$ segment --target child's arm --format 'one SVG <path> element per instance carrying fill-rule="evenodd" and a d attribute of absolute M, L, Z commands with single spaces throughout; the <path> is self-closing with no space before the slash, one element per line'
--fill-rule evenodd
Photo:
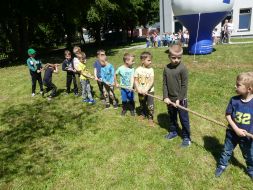
<path fill-rule="evenodd" d="M 154 84 L 154 71 L 152 68 L 152 73 L 148 81 L 148 83 L 143 92 L 143 94 L 147 94 L 150 89 L 151 89 Z"/>
<path fill-rule="evenodd" d="M 58 73 L 58 68 L 59 64 L 54 64 L 54 71 L 52 72 L 57 73 Z"/>
<path fill-rule="evenodd" d="M 163 96 L 164 102 L 168 104 L 172 103 L 168 96 L 169 92 L 168 94 L 168 87 L 166 74 L 166 70 L 164 68 L 163 77 Z"/>
<path fill-rule="evenodd" d="M 134 77 L 134 86 L 136 90 L 139 94 L 144 94 L 143 91 L 139 88 L 139 84 L 138 77 Z"/>
<path fill-rule="evenodd" d="M 93 77 L 90 72 L 86 69 L 83 71 L 81 71 L 81 75 L 83 75 L 85 77 L 89 78 L 94 79 L 94 75 Z"/>
<path fill-rule="evenodd" d="M 182 100 L 186 97 L 188 85 L 188 72 L 186 68 L 184 68 L 181 72 L 180 74 L 181 78 L 181 89 L 179 93 L 178 98 L 175 103 L 177 104 L 175 105 L 179 105 L 181 100 Z"/>
<path fill-rule="evenodd" d="M 112 85 L 116 84 L 115 83 L 114 76 L 115 78 L 114 74 L 115 76 L 115 71 L 113 65 L 111 65 L 111 71 L 110 84 Z"/>
<path fill-rule="evenodd" d="M 117 80 L 117 77 L 119 73 L 119 67 L 116 71 L 114 76 L 115 86 L 118 87 L 120 86 Z"/>
<path fill-rule="evenodd" d="M 97 73 L 97 68 L 94 68 L 94 74 L 95 80 L 98 80 Z"/>
<path fill-rule="evenodd" d="M 67 65 L 67 61 L 65 59 L 62 64 L 62 71 L 71 71 L 71 69 L 73 70 L 71 67 L 70 69 Z"/>
<path fill-rule="evenodd" d="M 149 93 L 148 92 L 152 87 L 154 83 L 154 76 L 151 76 L 145 89 L 143 92 L 145 94 Z"/>
<path fill-rule="evenodd" d="M 228 122 L 236 134 L 240 137 L 242 137 L 246 136 L 246 133 L 247 131 L 243 129 L 241 129 L 236 125 L 231 116 L 232 115 L 226 115 L 226 118 Z"/>

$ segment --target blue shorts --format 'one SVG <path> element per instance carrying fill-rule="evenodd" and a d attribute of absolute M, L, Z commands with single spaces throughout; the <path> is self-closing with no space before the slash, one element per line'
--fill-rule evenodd
<path fill-rule="evenodd" d="M 133 101 L 134 101 L 134 92 L 126 89 L 121 89 L 121 96 L 122 102 Z"/>

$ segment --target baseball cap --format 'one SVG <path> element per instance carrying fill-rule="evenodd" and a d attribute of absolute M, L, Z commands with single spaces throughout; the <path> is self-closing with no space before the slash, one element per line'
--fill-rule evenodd
<path fill-rule="evenodd" d="M 33 49 L 31 48 L 29 49 L 28 50 L 28 54 L 31 55 L 35 54 L 37 52 Z"/>

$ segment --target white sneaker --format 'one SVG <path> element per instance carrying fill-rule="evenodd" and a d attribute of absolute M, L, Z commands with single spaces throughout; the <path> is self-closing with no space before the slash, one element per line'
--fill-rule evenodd
<path fill-rule="evenodd" d="M 36 96 L 35 95 L 35 93 L 32 93 L 32 97 Z"/>

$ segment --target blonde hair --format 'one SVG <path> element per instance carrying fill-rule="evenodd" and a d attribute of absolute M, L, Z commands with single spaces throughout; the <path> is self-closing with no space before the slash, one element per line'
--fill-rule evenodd
<path fill-rule="evenodd" d="M 124 63 L 132 57 L 136 57 L 134 55 L 129 53 L 125 53 L 123 57 L 123 61 Z"/>
<path fill-rule="evenodd" d="M 73 51 L 74 54 L 81 53 L 81 48 L 78 46 L 74 46 Z"/>
<path fill-rule="evenodd" d="M 76 55 L 79 60 L 85 60 L 86 58 L 86 54 L 83 52 L 79 52 L 81 53 L 77 53 Z"/>
<path fill-rule="evenodd" d="M 244 85 L 249 88 L 249 87 L 253 88 L 253 72 L 244 72 L 240 74 L 237 76 L 237 77 L 236 81 L 239 82 L 240 82 Z"/>
<path fill-rule="evenodd" d="M 174 44 L 170 46 L 169 49 L 169 55 L 174 55 L 179 56 L 183 54 L 183 49 L 181 45 L 177 44 Z"/>

